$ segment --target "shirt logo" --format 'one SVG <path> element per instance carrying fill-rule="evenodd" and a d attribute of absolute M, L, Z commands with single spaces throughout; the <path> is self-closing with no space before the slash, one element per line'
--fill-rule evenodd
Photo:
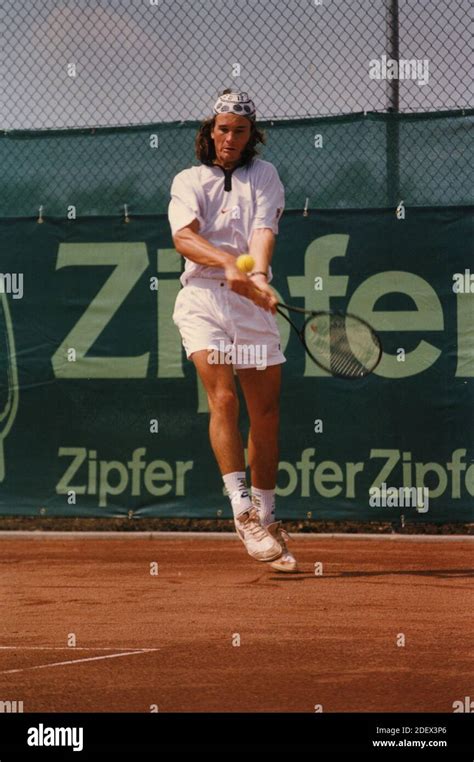
<path fill-rule="evenodd" d="M 222 209 L 221 212 L 223 214 L 228 212 L 231 211 L 231 219 L 240 219 L 241 217 L 240 212 L 240 208 L 237 204 L 231 208 Z"/>

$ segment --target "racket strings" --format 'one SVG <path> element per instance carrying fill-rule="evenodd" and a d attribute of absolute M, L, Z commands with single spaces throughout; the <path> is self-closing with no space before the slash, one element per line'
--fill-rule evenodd
<path fill-rule="evenodd" d="M 362 375 L 367 369 L 366 365 L 361 363 L 354 354 L 347 336 L 345 325 L 338 321 L 331 329 L 330 352 L 331 369 L 335 372 L 341 375 Z"/>
<path fill-rule="evenodd" d="M 362 377 L 366 375 L 377 365 L 380 353 L 380 346 L 370 327 L 363 322 L 349 316 L 333 314 L 310 319 L 305 326 L 305 339 L 308 349 L 318 362 L 324 366 L 333 374 L 346 377 Z"/>

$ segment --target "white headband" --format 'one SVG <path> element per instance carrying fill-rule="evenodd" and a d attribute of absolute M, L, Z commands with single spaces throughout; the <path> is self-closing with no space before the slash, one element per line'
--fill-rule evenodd
<path fill-rule="evenodd" d="M 256 119 L 256 109 L 254 104 L 246 92 L 231 92 L 220 95 L 214 106 L 213 110 L 215 114 L 222 114 L 229 113 L 247 117 L 253 121 Z"/>

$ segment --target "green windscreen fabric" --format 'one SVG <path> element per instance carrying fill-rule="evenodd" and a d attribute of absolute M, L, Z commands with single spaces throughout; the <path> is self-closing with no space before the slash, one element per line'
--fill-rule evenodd
<path fill-rule="evenodd" d="M 186 360 L 172 317 L 183 259 L 174 249 L 165 216 L 133 217 L 127 225 L 118 216 L 72 220 L 0 219 L 2 273 L 9 274 L 0 304 L 0 514 L 63 516 L 170 516 L 231 517 L 231 509 L 208 441 L 208 401 L 191 362 Z M 473 521 L 474 485 L 474 277 L 469 270 L 473 240 L 472 207 L 412 209 L 401 219 L 391 210 L 291 211 L 282 216 L 274 254 L 274 286 L 283 301 L 311 309 L 340 309 L 362 316 L 380 332 L 385 355 L 373 375 L 350 383 L 323 373 L 305 354 L 295 331 L 278 315 L 282 349 L 287 359 L 282 370 L 280 457 L 277 482 L 278 517 L 335 520 L 409 520 L 423 522 Z M 428 489 L 430 501 L 420 507 L 372 504 L 371 487 Z M 240 425 L 246 441 L 249 423 L 242 403 Z"/>
<path fill-rule="evenodd" d="M 260 122 L 267 135 L 266 146 L 259 146 L 259 156 L 275 164 L 286 189 L 286 210 L 301 210 L 306 206 L 317 209 L 368 209 L 394 207 L 401 201 L 407 206 L 461 206 L 473 204 L 474 186 L 472 171 L 474 165 L 473 110 L 466 111 L 402 115 L 369 113 L 334 117 Z M 177 172 L 197 162 L 194 151 L 194 141 L 199 122 L 184 122 L 131 127 L 51 131 L 4 131 L 0 136 L 0 217 L 36 217 L 41 206 L 44 217 L 75 217 L 124 215 L 126 204 L 129 215 L 166 214 L 171 182 Z"/>

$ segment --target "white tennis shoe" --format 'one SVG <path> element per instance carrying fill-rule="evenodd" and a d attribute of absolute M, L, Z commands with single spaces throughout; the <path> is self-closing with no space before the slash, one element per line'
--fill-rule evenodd
<path fill-rule="evenodd" d="M 267 528 L 268 532 L 276 539 L 280 546 L 281 555 L 278 559 L 271 561 L 270 566 L 275 570 L 283 572 L 293 572 L 298 571 L 298 565 L 296 559 L 288 549 L 286 542 L 290 539 L 288 533 L 282 528 L 281 521 L 270 524 Z"/>
<path fill-rule="evenodd" d="M 268 562 L 278 558 L 282 553 L 282 549 L 279 541 L 270 534 L 260 523 L 257 510 L 254 507 L 235 518 L 235 523 L 237 534 L 244 544 L 249 555 L 256 560 Z"/>

